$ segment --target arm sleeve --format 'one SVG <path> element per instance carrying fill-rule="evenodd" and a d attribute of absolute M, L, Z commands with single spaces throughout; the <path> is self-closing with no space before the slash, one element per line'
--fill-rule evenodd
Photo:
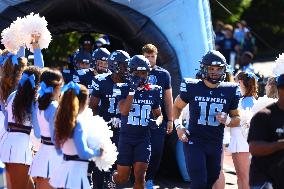
<path fill-rule="evenodd" d="M 6 131 L 8 128 L 8 112 L 7 110 L 4 114 L 5 118 L 4 116 L 4 127 Z"/>
<path fill-rule="evenodd" d="M 51 140 L 54 144 L 55 140 L 54 142 L 54 121 L 55 115 L 57 108 L 57 107 L 52 104 L 51 105 L 45 113 L 44 115 L 46 119 L 47 117 L 46 121 L 47 119 L 49 123 L 49 125 Z"/>
<path fill-rule="evenodd" d="M 81 159 L 89 159 L 95 156 L 99 156 L 98 151 L 98 149 L 92 150 L 94 149 L 89 148 L 87 144 L 87 140 L 86 136 L 83 131 L 82 128 L 81 124 L 77 122 L 76 127 L 74 129 L 74 134 L 73 136 L 75 144 L 78 154 Z"/>
<path fill-rule="evenodd" d="M 166 71 L 165 74 L 165 86 L 163 87 L 164 89 L 164 91 L 172 88 L 171 85 L 171 77 L 168 71 Z"/>
<path fill-rule="evenodd" d="M 130 87 L 128 86 L 123 86 L 119 88 L 121 93 L 119 93 L 121 94 L 116 96 L 117 103 L 122 100 L 125 99 L 126 99 L 127 95 L 128 96 L 130 89 Z"/>
<path fill-rule="evenodd" d="M 237 85 L 234 89 L 234 91 L 232 99 L 230 106 L 230 110 L 234 110 L 238 108 L 239 104 L 239 101 L 241 97 L 240 87 L 238 86 Z"/>
<path fill-rule="evenodd" d="M 37 48 L 35 49 L 34 50 L 34 65 L 40 68 L 43 68 L 44 66 L 44 62 L 43 57 L 41 51 L 41 49 Z"/>
<path fill-rule="evenodd" d="M 94 80 L 93 81 L 93 90 L 91 95 L 95 97 L 101 98 L 100 97 L 100 86 L 97 79 L 96 79 Z"/>
<path fill-rule="evenodd" d="M 25 47 L 23 46 L 21 46 L 17 53 L 17 57 L 25 57 Z"/>
<path fill-rule="evenodd" d="M 153 103 L 152 109 L 158 109 L 160 107 L 161 101 L 161 89 L 157 90 L 155 92 L 155 99 Z"/>
<path fill-rule="evenodd" d="M 267 133 L 271 133 L 269 131 L 268 123 L 269 124 L 268 116 L 266 113 L 262 112 L 258 112 L 251 120 L 250 125 L 248 137 L 248 142 L 253 141 L 269 141 L 269 134 Z"/>
<path fill-rule="evenodd" d="M 34 134 L 36 138 L 40 138 L 40 129 L 37 117 L 36 109 L 34 103 L 32 106 L 32 116 L 31 114 L 32 118 L 32 125 L 34 130 Z"/>
<path fill-rule="evenodd" d="M 186 103 L 189 103 L 189 95 L 188 90 L 189 92 L 188 87 L 189 89 L 187 82 L 186 84 L 185 80 L 183 80 L 180 85 L 180 94 L 179 94 L 181 99 Z"/>

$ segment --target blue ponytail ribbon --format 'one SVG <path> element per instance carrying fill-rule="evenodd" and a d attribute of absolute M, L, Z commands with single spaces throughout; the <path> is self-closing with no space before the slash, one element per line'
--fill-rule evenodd
<path fill-rule="evenodd" d="M 47 87 L 44 81 L 43 80 L 40 84 L 40 89 L 38 91 L 39 97 L 42 97 L 44 94 L 49 93 L 53 93 L 53 87 L 49 86 L 51 87 Z"/>
<path fill-rule="evenodd" d="M 260 79 L 252 72 L 247 72 L 247 76 L 250 78 L 255 78 L 256 82 L 257 81 Z"/>
<path fill-rule="evenodd" d="M 35 89 L 35 75 L 34 74 L 30 75 L 30 76 L 25 73 L 23 73 L 21 78 L 19 82 L 19 83 L 22 87 L 27 80 L 31 83 L 33 89 L 34 87 Z"/>
<path fill-rule="evenodd" d="M 11 57 L 12 63 L 14 65 L 18 65 L 18 59 L 17 55 L 13 55 L 15 54 L 9 52 L 7 55 L 4 55 L 0 56 L 0 65 L 3 65 L 8 59 L 9 58 Z"/>
<path fill-rule="evenodd" d="M 75 83 L 72 81 L 70 81 L 70 82 L 62 87 L 61 91 L 64 92 L 65 92 L 70 89 L 73 89 L 77 96 L 80 92 L 80 85 L 76 83 Z"/>

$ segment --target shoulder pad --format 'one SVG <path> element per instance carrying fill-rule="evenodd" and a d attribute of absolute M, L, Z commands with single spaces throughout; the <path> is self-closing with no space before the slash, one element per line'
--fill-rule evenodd
<path fill-rule="evenodd" d="M 225 87 L 230 87 L 234 88 L 239 86 L 239 84 L 234 82 L 222 82 L 221 81 L 220 86 Z"/>
<path fill-rule="evenodd" d="M 190 78 L 184 78 L 182 82 L 186 83 L 187 84 L 191 83 L 194 84 L 199 82 L 200 81 L 202 80 Z"/>
<path fill-rule="evenodd" d="M 99 74 L 94 77 L 99 81 L 106 80 L 106 77 L 110 74 L 108 74 L 102 73 L 104 74 Z"/>
<path fill-rule="evenodd" d="M 85 75 L 86 73 L 85 69 L 79 69 L 81 70 L 76 70 L 79 76 L 80 75 Z"/>
<path fill-rule="evenodd" d="M 66 73 L 71 73 L 71 71 L 67 69 L 65 69 L 61 72 Z"/>
<path fill-rule="evenodd" d="M 116 85 L 119 87 L 127 87 L 129 85 L 126 83 L 117 83 Z"/>
<path fill-rule="evenodd" d="M 161 90 L 162 88 L 162 87 L 158 85 L 154 85 L 150 84 L 149 85 L 150 90 Z"/>

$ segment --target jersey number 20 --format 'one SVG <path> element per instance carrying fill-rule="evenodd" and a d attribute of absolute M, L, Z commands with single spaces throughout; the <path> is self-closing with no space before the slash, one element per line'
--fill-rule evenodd
<path fill-rule="evenodd" d="M 148 124 L 149 117 L 151 109 L 151 105 L 141 105 L 141 106 L 138 104 L 132 104 L 132 109 L 129 113 L 128 120 L 128 124 L 139 126 L 139 125 L 143 126 L 147 126 Z"/>

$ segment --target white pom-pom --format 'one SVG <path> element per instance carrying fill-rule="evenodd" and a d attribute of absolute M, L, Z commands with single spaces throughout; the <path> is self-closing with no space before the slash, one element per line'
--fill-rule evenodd
<path fill-rule="evenodd" d="M 92 110 L 88 109 L 84 111 L 84 118 L 80 119 L 84 122 L 84 128 L 86 125 L 87 129 L 87 142 L 89 147 L 93 149 L 103 149 L 103 155 L 100 157 L 96 157 L 92 158 L 99 170 L 101 170 L 108 171 L 116 161 L 118 153 L 115 144 L 113 144 L 110 138 L 113 136 L 113 132 L 110 129 L 105 121 L 101 117 L 97 116 L 93 116 Z"/>
<path fill-rule="evenodd" d="M 46 48 L 48 48 L 49 44 L 50 43 L 52 38 L 51 35 L 51 34 L 47 27 L 48 24 L 44 17 L 40 17 L 39 14 L 36 14 L 32 13 L 28 15 L 23 19 L 25 27 L 23 31 L 22 31 L 25 35 L 29 36 L 28 40 L 26 41 L 26 45 L 29 50 L 33 52 L 33 49 L 31 44 L 30 44 L 32 40 L 32 37 L 31 37 L 33 34 L 40 35 L 39 41 L 38 42 L 41 49 Z"/>
<path fill-rule="evenodd" d="M 250 123 L 251 117 L 252 119 L 253 114 L 251 110 L 252 109 L 246 108 L 248 109 L 242 109 L 240 113 L 240 122 L 242 134 L 245 138 L 247 138 L 249 130 Z"/>
<path fill-rule="evenodd" d="M 266 96 L 262 97 L 259 97 L 255 102 L 252 108 L 252 110 L 251 110 L 253 115 L 254 115 L 259 111 L 263 109 L 267 106 L 277 101 L 278 100 L 273 98 L 269 98 Z"/>
<path fill-rule="evenodd" d="M 1 34 L 2 38 L 1 42 L 4 44 L 5 48 L 9 50 L 11 52 L 18 51 L 20 47 L 24 45 L 27 38 L 27 36 L 23 33 L 22 32 L 24 29 L 24 21 L 23 19 L 18 17 L 9 27 L 3 30 Z"/>
<path fill-rule="evenodd" d="M 282 75 L 280 74 L 284 74 L 284 53 L 280 54 L 279 57 L 275 60 L 275 64 L 276 63 L 274 68 L 273 70 L 273 74 L 277 76 Z"/>

